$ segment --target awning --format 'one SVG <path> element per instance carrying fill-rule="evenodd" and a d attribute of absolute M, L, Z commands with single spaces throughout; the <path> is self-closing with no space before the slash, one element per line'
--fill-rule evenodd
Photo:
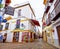
<path fill-rule="evenodd" d="M 36 20 L 30 19 L 31 22 L 35 25 L 40 26 L 39 22 Z"/>

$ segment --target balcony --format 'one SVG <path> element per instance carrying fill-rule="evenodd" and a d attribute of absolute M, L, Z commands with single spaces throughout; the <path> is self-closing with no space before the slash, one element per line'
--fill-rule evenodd
<path fill-rule="evenodd" d="M 58 0 L 56 0 L 55 5 L 54 3 L 55 8 L 60 1 Z"/>
<path fill-rule="evenodd" d="M 60 13 L 58 13 L 53 19 L 52 21 L 56 21 L 60 16 Z"/>
<path fill-rule="evenodd" d="M 56 16 L 55 9 L 54 9 L 51 14 L 50 19 L 51 17 L 51 20 Z"/>
<path fill-rule="evenodd" d="M 46 21 L 46 25 L 48 26 L 52 23 L 51 22 L 48 18 Z"/>
<path fill-rule="evenodd" d="M 54 0 L 47 0 L 47 3 L 45 9 L 46 9 L 45 13 L 49 13 L 48 12 Z"/>
<path fill-rule="evenodd" d="M 51 20 L 55 21 L 56 20 L 57 20 L 60 14 L 60 1 L 58 0 L 57 0 L 54 5 L 55 5 L 55 7 L 51 14 Z"/>

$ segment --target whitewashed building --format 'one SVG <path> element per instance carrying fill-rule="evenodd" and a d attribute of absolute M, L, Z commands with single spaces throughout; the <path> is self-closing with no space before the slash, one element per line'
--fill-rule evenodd
<path fill-rule="evenodd" d="M 0 33 L 2 33 L 4 35 L 4 33 L 7 33 L 7 38 L 6 38 L 6 42 L 24 42 L 25 41 L 26 42 L 34 41 L 34 34 L 37 33 L 38 31 L 35 29 L 38 28 L 37 26 L 39 26 L 39 22 L 38 21 L 36 21 L 36 19 L 35 19 L 35 15 L 32 8 L 31 7 L 29 3 L 22 4 L 17 7 L 14 7 L 15 10 L 14 10 L 14 16 L 9 16 L 9 17 L 5 18 L 8 21 L 5 23 L 0 24 L 3 25 L 3 27 L 2 30 L 0 31 Z M 6 15 L 6 16 L 8 16 Z M 36 26 L 36 27 L 35 27 Z"/>
<path fill-rule="evenodd" d="M 43 19 L 43 35 L 44 33 L 43 37 L 44 35 L 44 40 L 50 44 L 55 45 L 53 46 L 59 47 L 60 45 L 60 9 L 59 11 L 60 7 L 60 0 L 44 0 L 45 8 L 45 10 L 44 15 L 42 21 Z"/>

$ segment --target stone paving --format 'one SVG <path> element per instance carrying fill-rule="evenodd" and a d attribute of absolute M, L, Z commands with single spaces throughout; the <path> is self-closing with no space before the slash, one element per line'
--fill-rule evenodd
<path fill-rule="evenodd" d="M 37 39 L 35 42 L 29 43 L 0 43 L 0 49 L 58 49 L 46 43 L 41 40 L 38 41 Z"/>

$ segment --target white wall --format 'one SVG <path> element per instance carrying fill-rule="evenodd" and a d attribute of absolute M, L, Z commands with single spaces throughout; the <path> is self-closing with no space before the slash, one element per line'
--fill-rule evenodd
<path fill-rule="evenodd" d="M 6 34 L 6 31 L 2 31 L 0 32 L 3 36 L 5 32 Z"/>
<path fill-rule="evenodd" d="M 22 42 L 22 32 L 20 32 L 19 35 L 19 42 Z"/>
<path fill-rule="evenodd" d="M 57 30 L 56 31 L 56 26 L 54 26 L 54 39 L 58 39 Z"/>
<path fill-rule="evenodd" d="M 32 16 L 33 18 L 32 13 L 28 5 L 27 6 L 20 8 L 22 9 L 21 14 L 22 16 L 26 16 L 28 18 L 32 18 Z"/>
<path fill-rule="evenodd" d="M 15 9 L 13 18 L 17 18 L 18 16 L 18 9 Z"/>
<path fill-rule="evenodd" d="M 21 27 L 22 29 L 21 24 L 24 24 L 25 28 L 24 26 L 24 30 L 30 30 L 28 29 L 29 25 L 28 27 L 28 21 L 23 21 L 25 22 L 20 22 L 20 29 Z"/>
<path fill-rule="evenodd" d="M 11 32 L 7 34 L 7 37 L 6 42 L 12 42 L 13 40 L 13 32 L 12 34 Z"/>
<path fill-rule="evenodd" d="M 17 9 L 15 9 L 14 16 L 14 18 L 17 18 L 18 16 L 18 10 L 22 9 L 21 10 L 21 16 L 24 16 L 30 19 L 35 19 L 35 18 L 28 4 L 27 6 L 21 7 Z"/>
<path fill-rule="evenodd" d="M 59 46 L 58 36 L 56 27 L 60 25 L 60 23 L 55 25 L 54 26 L 54 35 L 53 33 L 54 39 L 54 44 Z"/>
<path fill-rule="evenodd" d="M 9 22 L 9 30 L 14 30 L 16 26 L 16 23 Z"/>
<path fill-rule="evenodd" d="M 21 22 L 20 25 L 23 23 L 25 25 L 25 29 L 23 30 L 33 30 L 34 28 L 34 26 L 27 20 L 28 21 Z M 21 25 L 20 28 L 22 28 Z"/>
<path fill-rule="evenodd" d="M 34 27 L 29 21 L 28 23 L 28 29 L 32 31 L 34 31 Z"/>
<path fill-rule="evenodd" d="M 34 28 L 34 26 L 29 22 L 31 21 L 27 20 L 23 22 L 20 22 L 20 28 L 24 28 L 24 30 L 33 30 Z M 15 29 L 16 25 L 16 20 L 13 24 L 12 21 L 10 21 L 9 24 L 9 31 L 11 31 Z M 21 27 L 21 24 L 24 24 L 25 27 Z M 25 20 L 24 18 L 23 20 Z"/>
<path fill-rule="evenodd" d="M 7 23 L 2 23 L 3 27 L 2 30 L 5 30 L 5 24 Z"/>

